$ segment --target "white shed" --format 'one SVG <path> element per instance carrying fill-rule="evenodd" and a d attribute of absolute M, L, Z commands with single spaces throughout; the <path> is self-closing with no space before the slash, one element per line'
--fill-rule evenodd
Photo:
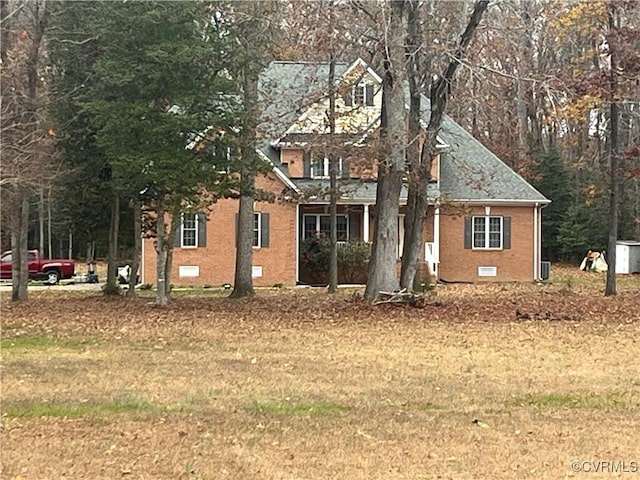
<path fill-rule="evenodd" d="M 616 247 L 616 259 L 615 272 L 618 274 L 623 274 L 640 273 L 640 242 L 628 241 L 618 241 Z"/>

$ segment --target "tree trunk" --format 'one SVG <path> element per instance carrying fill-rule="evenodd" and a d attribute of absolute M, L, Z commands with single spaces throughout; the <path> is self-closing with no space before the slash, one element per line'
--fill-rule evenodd
<path fill-rule="evenodd" d="M 156 262 L 157 284 L 156 299 L 156 304 L 160 306 L 166 306 L 169 301 L 167 294 L 166 268 L 167 264 L 166 245 L 167 241 L 165 219 L 165 212 L 163 207 L 160 204 L 157 208 L 156 244 L 156 251 L 157 255 Z"/>
<path fill-rule="evenodd" d="M 112 200 L 111 215 L 109 234 L 108 257 L 107 274 L 106 285 L 103 292 L 107 295 L 118 295 L 120 291 L 118 284 L 117 273 L 118 251 L 118 243 L 120 216 L 120 201 L 119 194 L 114 191 Z"/>
<path fill-rule="evenodd" d="M 252 275 L 254 212 L 253 204 L 254 200 L 253 195 L 241 195 L 239 202 L 239 211 L 237 219 L 236 252 L 236 262 L 234 283 L 234 287 L 230 297 L 233 298 L 241 298 L 255 295 Z M 249 169 L 244 169 L 242 182 L 251 182 L 252 175 L 250 174 Z"/>
<path fill-rule="evenodd" d="M 256 137 L 258 89 L 258 77 L 259 73 L 254 64 L 244 66 L 243 77 L 243 94 L 244 108 L 243 129 L 240 148 L 241 160 L 240 196 L 238 218 L 236 229 L 236 263 L 234 283 L 234 289 L 229 297 L 236 298 L 248 297 L 255 295 L 252 272 L 253 260 L 253 240 L 255 188 L 255 172 L 257 164 L 256 153 Z"/>
<path fill-rule="evenodd" d="M 408 32 L 407 63 L 407 72 L 409 88 L 409 107 L 407 160 L 409 164 L 409 189 L 404 224 L 404 235 L 401 267 L 400 286 L 411 291 L 419 281 L 419 268 L 422 239 L 422 223 L 416 223 L 417 217 L 420 213 L 422 203 L 426 202 L 426 191 L 420 191 L 422 171 L 422 162 L 420 153 L 421 117 L 421 98 L 419 68 L 419 49 L 422 41 L 418 16 L 418 3 L 412 1 L 409 5 L 407 26 Z M 430 176 L 430 169 L 426 173 Z M 413 238 L 419 236 L 418 240 Z"/>
<path fill-rule="evenodd" d="M 52 190 L 51 185 L 48 190 L 47 205 L 47 240 L 48 248 L 47 252 L 48 254 L 47 259 L 53 259 L 52 240 L 52 207 L 51 209 L 52 201 L 51 203 Z"/>
<path fill-rule="evenodd" d="M 399 285 L 396 271 L 397 261 L 399 200 L 404 173 L 407 143 L 407 129 L 403 85 L 406 78 L 404 41 L 406 32 L 406 2 L 388 2 L 390 10 L 390 20 L 385 31 L 387 57 L 384 62 L 383 95 L 383 106 L 381 114 L 381 131 L 380 136 L 383 159 L 379 167 L 376 195 L 376 208 L 371 261 L 369 265 L 368 278 L 365 294 L 365 298 L 374 299 L 380 291 L 396 291 Z"/>
<path fill-rule="evenodd" d="M 15 226 L 11 235 L 12 247 L 12 301 L 26 301 L 28 298 L 28 235 L 29 210 L 29 198 L 26 189 L 17 186 L 19 198 L 19 212 L 14 221 Z"/>
<path fill-rule="evenodd" d="M 330 245 L 329 268 L 329 284 L 328 293 L 336 293 L 338 289 L 338 259 L 337 226 L 337 198 L 338 194 L 337 189 L 337 163 L 334 153 L 329 153 L 330 173 L 330 202 L 329 206 L 330 224 Z"/>
<path fill-rule="evenodd" d="M 608 268 L 606 278 L 605 296 L 617 295 L 616 276 L 616 252 L 619 211 L 619 192 L 620 188 L 618 159 L 617 150 L 617 126 L 618 122 L 617 103 L 612 101 L 611 105 L 610 134 L 610 189 L 608 250 L 607 254 Z"/>
<path fill-rule="evenodd" d="M 165 222 L 165 229 L 168 233 L 164 245 L 166 254 L 165 259 L 165 294 L 168 303 L 171 298 L 171 289 L 172 291 L 171 279 L 174 249 L 174 240 L 176 237 L 177 231 L 181 224 L 181 212 L 177 209 L 171 213 L 171 222 L 167 230 Z"/>
<path fill-rule="evenodd" d="M 405 227 L 410 226 L 409 230 L 405 230 L 405 237 L 401 273 L 401 286 L 408 289 L 418 285 L 419 264 L 423 245 L 423 232 L 425 219 L 428 207 L 428 187 L 431 176 L 431 165 L 437 154 L 437 135 L 440 130 L 455 74 L 466 52 L 484 12 L 488 6 L 488 0 L 478 0 L 475 4 L 474 9 L 465 30 L 462 34 L 453 60 L 449 63 L 443 74 L 431 85 L 430 100 L 431 113 L 420 155 L 419 162 L 416 157 L 410 157 L 413 162 L 409 185 L 409 198 L 405 220 Z M 415 123 L 419 118 L 420 101 L 417 96 L 418 83 L 410 79 L 409 83 L 411 96 L 410 107 L 410 127 L 416 128 Z M 411 68 L 413 75 L 417 75 L 417 68 Z M 413 61 L 409 61 L 410 67 Z"/>
<path fill-rule="evenodd" d="M 329 211 L 330 217 L 330 246 L 329 269 L 329 293 L 336 293 L 338 285 L 337 217 L 337 200 L 338 196 L 337 185 L 337 160 L 333 151 L 335 147 L 333 143 L 336 131 L 335 118 L 336 107 L 335 90 L 335 63 L 333 47 L 330 52 L 329 74 L 328 78 L 329 84 L 329 110 L 328 114 L 329 120 L 329 133 L 330 153 L 329 151 L 330 199 Z M 333 3 L 329 4 L 330 25 L 333 26 L 333 21 L 332 17 L 333 9 Z"/>
<path fill-rule="evenodd" d="M 141 203 L 138 199 L 134 199 L 132 203 L 133 208 L 134 226 L 134 252 L 130 272 L 128 286 L 127 297 L 131 299 L 136 299 L 137 297 L 135 287 L 137 283 L 137 279 L 142 251 L 142 212 Z"/>
<path fill-rule="evenodd" d="M 608 250 L 607 254 L 608 268 L 606 277 L 605 296 L 617 295 L 616 276 L 616 252 L 618 229 L 620 178 L 618 148 L 618 129 L 619 117 L 618 106 L 616 102 L 617 88 L 616 69 L 617 65 L 615 48 L 618 40 L 608 39 L 610 51 L 610 103 L 609 153 L 610 191 Z M 617 27 L 615 21 L 615 5 L 611 3 L 608 7 L 609 25 L 609 35 L 613 35 Z"/>
<path fill-rule="evenodd" d="M 44 229 L 45 214 L 44 209 L 44 189 L 42 186 L 39 190 L 39 206 L 38 210 L 39 230 L 38 238 L 39 240 L 39 254 L 41 258 L 45 258 L 45 252 Z"/>

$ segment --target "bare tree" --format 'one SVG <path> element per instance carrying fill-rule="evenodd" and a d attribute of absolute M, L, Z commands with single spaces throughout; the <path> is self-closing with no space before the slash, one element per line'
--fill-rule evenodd
<path fill-rule="evenodd" d="M 383 33 L 384 37 L 383 74 L 383 99 L 381 116 L 380 143 L 381 147 L 376 194 L 376 203 L 372 253 L 369 269 L 365 297 L 372 299 L 376 297 L 380 291 L 392 291 L 398 288 L 396 265 L 398 238 L 398 231 L 397 227 L 400 195 L 403 180 L 407 145 L 407 126 L 403 88 L 407 77 L 405 62 L 405 38 L 407 30 L 407 17 L 408 9 L 406 1 L 390 1 L 385 3 Z"/>
<path fill-rule="evenodd" d="M 260 169 L 261 161 L 256 153 L 257 139 L 257 129 L 260 113 L 258 83 L 260 73 L 271 57 L 272 41 L 270 34 L 273 4 L 266 2 L 250 2 L 235 5 L 233 11 L 236 21 L 235 27 L 238 43 L 236 54 L 237 76 L 242 97 L 241 131 L 239 141 L 240 146 L 239 173 L 239 206 L 236 230 L 236 260 L 233 291 L 229 297 L 240 298 L 254 295 L 252 268 L 253 262 L 254 230 L 254 204 L 256 200 L 256 176 Z"/>
<path fill-rule="evenodd" d="M 437 136 L 440 130 L 451 91 L 456 71 L 467 51 L 469 45 L 488 5 L 488 0 L 477 0 L 469 21 L 460 38 L 455 54 L 444 71 L 430 87 L 430 108 L 431 112 L 420 154 L 416 155 L 416 148 L 411 148 L 410 152 L 415 156 L 410 158 L 410 174 L 408 204 L 405 219 L 405 233 L 401 272 L 401 284 L 403 288 L 411 289 L 417 281 L 424 224 L 429 201 L 427 188 L 431 177 L 431 165 L 437 154 Z M 419 84 L 415 78 L 409 78 L 410 94 L 410 137 L 413 142 L 417 142 L 417 131 L 419 127 L 420 99 Z M 412 53 L 408 61 L 412 76 L 418 75 L 417 61 L 418 51 Z M 409 32 L 410 37 L 416 38 L 417 33 L 415 24 L 417 20 L 414 12 L 411 16 L 412 20 L 409 24 L 413 28 Z"/>
<path fill-rule="evenodd" d="M 52 157 L 52 139 L 53 131 L 46 127 L 46 87 L 42 71 L 48 15 L 47 0 L 35 0 L 30 2 L 3 2 L 0 6 L 1 14 L 2 40 L 0 73 L 2 80 L 2 97 L 1 126 L 3 158 L 0 176 L 2 195 L 3 223 L 8 224 L 11 235 L 13 289 L 12 300 L 26 300 L 28 296 L 27 288 L 28 278 L 27 262 L 29 209 L 31 197 L 50 175 L 49 163 Z"/>

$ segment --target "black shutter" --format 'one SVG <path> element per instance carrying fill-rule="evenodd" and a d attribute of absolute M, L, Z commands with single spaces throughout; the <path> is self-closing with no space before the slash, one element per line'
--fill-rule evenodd
<path fill-rule="evenodd" d="M 342 161 L 342 170 L 341 175 L 342 179 L 349 179 L 350 177 L 349 166 L 349 162 L 348 160 L 343 158 Z"/>
<path fill-rule="evenodd" d="M 206 214 L 202 213 L 197 213 L 198 236 L 198 242 L 197 247 L 206 247 L 206 233 L 207 219 Z"/>
<path fill-rule="evenodd" d="M 464 248 L 467 249 L 471 249 L 472 247 L 472 217 L 465 217 L 464 222 Z"/>
<path fill-rule="evenodd" d="M 261 213 L 261 243 L 260 247 L 269 247 L 269 213 Z"/>
<path fill-rule="evenodd" d="M 374 85 L 371 84 L 367 84 L 365 88 L 365 102 L 367 106 L 373 106 L 374 104 Z"/>
<path fill-rule="evenodd" d="M 506 249 L 510 249 L 511 247 L 511 217 L 503 217 L 503 248 Z"/>
<path fill-rule="evenodd" d="M 303 159 L 303 177 L 306 178 L 310 178 L 311 174 L 310 169 L 311 171 L 311 157 L 310 152 L 304 152 Z"/>
<path fill-rule="evenodd" d="M 181 242 L 182 226 L 183 218 L 181 213 L 177 219 L 178 223 L 178 226 L 175 233 L 174 240 L 174 247 L 181 247 Z"/>

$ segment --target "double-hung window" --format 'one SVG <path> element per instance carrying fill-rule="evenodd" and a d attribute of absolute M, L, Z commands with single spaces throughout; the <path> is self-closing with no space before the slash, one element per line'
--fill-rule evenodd
<path fill-rule="evenodd" d="M 252 238 L 252 247 L 255 249 L 269 247 L 269 243 L 270 217 L 269 213 L 254 211 L 253 215 Z M 236 234 L 237 236 L 238 222 L 238 214 L 236 214 Z"/>
<path fill-rule="evenodd" d="M 498 216 L 479 216 L 477 217 L 472 217 L 472 230 L 473 248 L 476 249 L 503 249 L 503 221 L 504 217 Z"/>
<path fill-rule="evenodd" d="M 345 99 L 346 106 L 374 106 L 374 84 L 361 83 L 353 86 L 350 90 Z"/>
<path fill-rule="evenodd" d="M 262 227 L 261 229 L 262 218 L 262 214 L 258 212 L 254 212 L 253 240 L 253 248 L 257 248 L 261 247 Z"/>
<path fill-rule="evenodd" d="M 312 156 L 310 162 L 310 178 L 329 178 L 330 174 L 330 161 L 328 157 L 321 157 L 323 156 L 315 157 Z M 343 161 L 341 157 L 336 158 L 337 164 L 336 168 L 337 168 L 336 176 L 341 178 L 343 169 Z"/>
<path fill-rule="evenodd" d="M 304 239 L 312 238 L 315 236 L 330 237 L 330 215 L 304 214 Z M 338 241 L 348 241 L 348 219 L 347 215 L 336 215 L 337 237 Z"/>
<path fill-rule="evenodd" d="M 198 218 L 197 214 L 193 213 L 183 213 L 182 216 L 181 228 L 181 232 L 180 236 L 181 240 L 180 246 L 184 248 L 185 247 L 198 247 Z"/>

